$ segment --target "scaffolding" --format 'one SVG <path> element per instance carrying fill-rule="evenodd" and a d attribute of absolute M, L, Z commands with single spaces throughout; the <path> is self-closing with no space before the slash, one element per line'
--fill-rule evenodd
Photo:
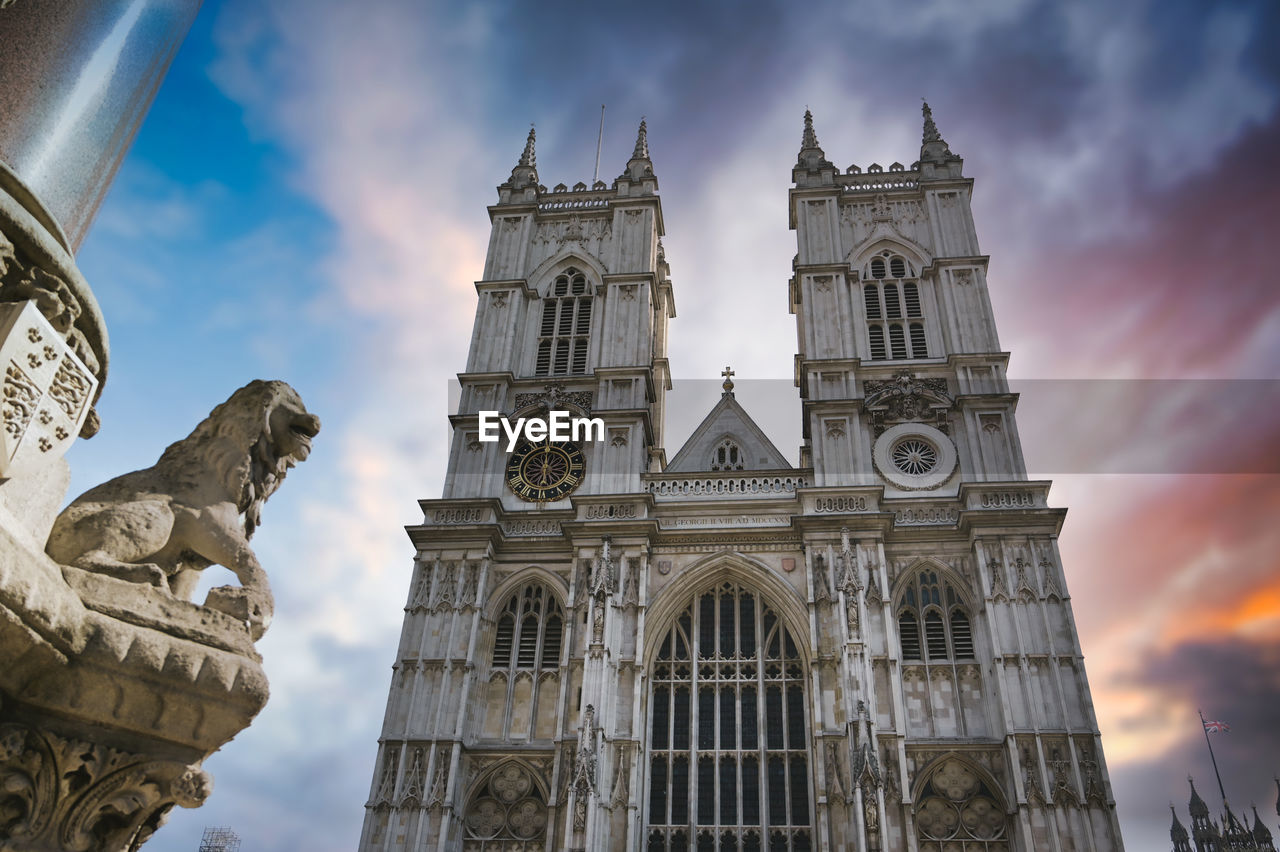
<path fill-rule="evenodd" d="M 228 827 L 205 827 L 200 847 L 198 852 L 239 852 L 240 846 L 240 837 Z"/>

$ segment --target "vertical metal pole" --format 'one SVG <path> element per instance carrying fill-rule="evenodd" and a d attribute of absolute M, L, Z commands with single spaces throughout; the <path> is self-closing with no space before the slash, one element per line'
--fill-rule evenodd
<path fill-rule="evenodd" d="M 593 186 L 598 180 L 599 166 L 601 151 L 603 128 L 603 122 L 605 105 L 601 105 L 601 114 L 599 128 L 597 148 L 593 178 Z"/>
<path fill-rule="evenodd" d="M 1216 762 L 1209 735 L 1202 712 L 1198 710 L 1203 730 L 1206 740 L 1215 774 L 1219 787 L 1221 796 L 1225 807 L 1227 799 Z"/>

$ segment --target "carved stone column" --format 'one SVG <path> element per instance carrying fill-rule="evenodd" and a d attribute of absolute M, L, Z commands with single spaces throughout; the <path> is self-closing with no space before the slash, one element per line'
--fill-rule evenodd
<path fill-rule="evenodd" d="M 213 465 L 192 458 L 182 472 L 191 494 L 164 488 L 168 453 L 154 469 L 107 483 L 115 503 L 90 502 L 90 521 L 68 520 L 62 548 L 106 530 L 118 540 L 146 537 L 153 529 L 118 508 L 140 482 L 169 501 L 170 510 L 195 512 L 225 551 L 212 553 L 168 533 L 159 542 L 169 550 L 101 557 L 102 550 L 54 561 L 44 550 L 70 478 L 63 455 L 77 436 L 92 437 L 99 425 L 94 407 L 106 379 L 109 349 L 105 321 L 73 256 L 201 3 L 197 0 L 0 0 L 0 281 L 0 849 L 16 852 L 122 852 L 142 846 L 173 807 L 202 805 L 213 784 L 199 764 L 251 722 L 267 700 L 267 680 L 253 642 L 270 616 L 270 588 L 247 543 L 261 506 L 292 463 L 303 459 L 320 424 L 276 383 L 254 383 L 253 394 L 275 400 L 270 419 L 280 432 L 252 444 L 252 483 L 220 482 Z M 232 568 L 245 588 L 222 589 L 201 607 L 185 599 L 195 571 L 214 562 Z M 231 499 L 218 490 L 235 485 Z"/>

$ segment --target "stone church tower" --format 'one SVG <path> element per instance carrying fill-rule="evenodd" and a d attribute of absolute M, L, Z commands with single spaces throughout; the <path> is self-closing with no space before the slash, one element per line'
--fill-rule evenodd
<path fill-rule="evenodd" d="M 919 163 L 839 170 L 827 160 L 807 112 L 788 213 L 799 244 L 788 291 L 800 338 L 795 370 L 804 414 L 800 468 L 792 467 L 736 400 L 728 369 L 721 400 L 669 462 L 663 440 L 667 321 L 675 314 L 659 196 L 643 122 L 627 169 L 611 184 L 539 185 L 533 133 L 490 213 L 492 229 L 442 500 L 422 500 L 423 522 L 408 529 L 416 554 L 361 842 L 361 850 L 872 850 L 1109 852 L 1123 848 L 1056 540 L 1066 511 L 1047 507 L 1048 482 L 1027 481 L 992 308 L 970 208 L 971 185 L 926 108 Z M 603 421 L 595 440 L 507 445 L 482 440 L 481 411 L 517 418 L 561 413 Z"/>

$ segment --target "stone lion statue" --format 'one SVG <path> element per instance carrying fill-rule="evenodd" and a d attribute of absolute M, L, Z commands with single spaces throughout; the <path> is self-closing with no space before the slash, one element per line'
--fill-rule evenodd
<path fill-rule="evenodd" d="M 289 469 L 307 458 L 321 420 L 307 411 L 298 394 L 285 382 L 256 380 L 234 392 L 227 401 L 217 406 L 186 438 L 169 446 L 153 467 L 119 476 L 82 494 L 57 517 L 45 549 L 59 563 L 137 583 L 148 583 L 185 600 L 190 598 L 202 569 L 217 563 L 233 571 L 241 585 L 212 588 L 204 604 L 248 623 L 253 638 L 260 638 L 270 620 L 274 606 L 267 577 L 248 542 L 259 523 L 262 506 L 283 481 Z"/>

